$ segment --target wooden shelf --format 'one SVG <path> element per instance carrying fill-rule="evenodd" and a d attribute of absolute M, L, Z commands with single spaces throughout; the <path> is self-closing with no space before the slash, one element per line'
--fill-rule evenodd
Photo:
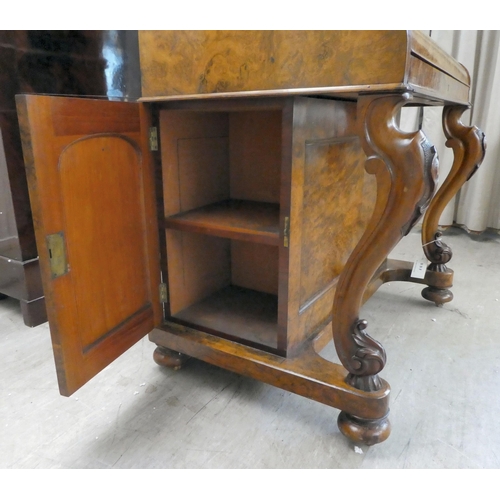
<path fill-rule="evenodd" d="M 279 204 L 265 203 L 241 200 L 227 200 L 165 218 L 164 228 L 195 232 L 227 238 L 279 246 Z"/>
<path fill-rule="evenodd" d="M 278 300 L 276 295 L 268 294 L 231 285 L 221 290 L 175 314 L 173 318 L 187 325 L 229 338 L 240 341 L 249 345 L 263 347 L 270 351 L 275 351 L 277 347 L 278 331 L 277 318 Z"/>

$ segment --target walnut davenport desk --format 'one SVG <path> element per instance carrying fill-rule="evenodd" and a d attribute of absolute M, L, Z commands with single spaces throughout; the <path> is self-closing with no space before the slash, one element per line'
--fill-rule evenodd
<path fill-rule="evenodd" d="M 462 124 L 461 115 L 469 106 L 470 79 L 466 70 L 421 33 L 401 31 L 195 31 L 140 32 L 142 98 L 137 102 L 27 95 L 16 97 L 46 302 L 61 394 L 70 395 L 146 334 L 158 346 L 153 357 L 158 364 L 178 368 L 191 356 L 340 409 L 338 428 L 352 440 L 371 445 L 389 437 L 389 384 L 378 375 L 387 360 L 383 346 L 367 333 L 367 322 L 359 317 L 359 309 L 381 284 L 396 279 L 424 284 L 423 297 L 439 305 L 451 300 L 452 270 L 447 267 L 452 252 L 438 235 L 438 219 L 444 207 L 480 164 L 486 150 L 482 131 Z M 407 133 L 397 126 L 401 106 L 443 106 L 443 128 L 455 158 L 451 172 L 436 194 L 437 153 L 421 131 Z M 412 263 L 386 259 L 390 251 L 424 214 L 422 244 L 430 264 L 423 278 L 411 278 Z M 325 360 L 319 353 L 332 338 L 342 365 Z"/>

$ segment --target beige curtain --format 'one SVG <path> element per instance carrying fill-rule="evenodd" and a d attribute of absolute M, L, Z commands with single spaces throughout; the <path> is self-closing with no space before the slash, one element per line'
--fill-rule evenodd
<path fill-rule="evenodd" d="M 427 32 L 439 45 L 467 68 L 471 76 L 472 86 L 471 96 L 472 110 L 462 116 L 463 123 L 476 125 L 486 134 L 487 146 L 486 157 L 479 170 L 470 181 L 466 183 L 459 193 L 443 213 L 440 224 L 444 226 L 456 225 L 472 232 L 481 232 L 488 229 L 500 230 L 500 50 L 500 31 L 435 31 Z M 442 108 L 426 108 L 423 115 L 422 128 L 438 150 L 440 161 L 440 180 L 444 179 L 451 167 L 453 158 L 452 151 L 446 147 L 441 127 L 441 116 Z"/>

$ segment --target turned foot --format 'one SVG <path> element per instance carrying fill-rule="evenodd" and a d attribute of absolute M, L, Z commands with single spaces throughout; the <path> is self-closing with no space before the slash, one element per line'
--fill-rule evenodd
<path fill-rule="evenodd" d="M 154 360 L 158 365 L 178 370 L 184 365 L 189 358 L 187 355 L 177 352 L 161 346 L 158 346 L 155 350 L 153 356 Z"/>
<path fill-rule="evenodd" d="M 461 116 L 468 108 L 467 106 L 454 106 L 445 106 L 443 113 L 443 127 L 447 139 L 446 146 L 453 149 L 454 161 L 450 172 L 431 202 L 423 220 L 422 233 L 422 243 L 424 252 L 427 258 L 431 262 L 425 277 L 425 283 L 429 286 L 422 291 L 422 296 L 440 306 L 453 299 L 453 294 L 448 288 L 452 286 L 453 276 L 453 271 L 445 266 L 452 258 L 451 248 L 441 240 L 442 232 L 438 230 L 440 217 L 444 209 L 463 185 L 476 172 L 484 157 L 486 146 L 484 134 L 476 127 L 465 126 L 460 120 Z"/>
<path fill-rule="evenodd" d="M 421 293 L 422 297 L 427 300 L 433 302 L 438 307 L 442 307 L 444 303 L 450 302 L 453 298 L 453 294 L 450 290 L 446 289 L 441 289 L 430 286 L 423 289 Z"/>
<path fill-rule="evenodd" d="M 343 410 L 338 417 L 338 426 L 343 435 L 355 442 L 369 446 L 377 444 L 384 441 L 389 437 L 391 428 L 389 420 L 387 416 L 379 419 L 364 419 L 345 413 Z"/>
<path fill-rule="evenodd" d="M 427 287 L 422 290 L 421 294 L 423 298 L 434 303 L 437 307 L 442 307 L 444 303 L 450 302 L 453 298 L 453 294 L 450 289 L 453 285 L 453 270 L 446 267 L 445 263 L 431 263 L 427 269 L 424 281 Z M 452 257 L 451 249 L 445 244 L 440 241 L 441 234 L 437 233 L 436 249 L 440 249 L 444 251 L 440 254 L 439 260 L 445 260 Z M 435 258 L 438 253 L 434 253 Z M 446 259 L 443 257 L 446 255 Z"/>

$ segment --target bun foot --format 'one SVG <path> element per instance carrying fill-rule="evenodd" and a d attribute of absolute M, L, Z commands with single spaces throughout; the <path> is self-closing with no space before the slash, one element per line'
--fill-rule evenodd
<path fill-rule="evenodd" d="M 346 413 L 343 411 L 339 413 L 338 422 L 338 426 L 343 435 L 355 442 L 370 446 L 377 444 L 384 441 L 389 437 L 391 428 L 389 420 L 387 416 L 380 419 L 364 419 Z"/>
<path fill-rule="evenodd" d="M 167 367 L 175 370 L 179 370 L 186 362 L 189 358 L 187 355 L 174 351 L 164 347 L 158 346 L 155 350 L 153 354 L 153 358 L 156 363 L 161 366 Z"/>
<path fill-rule="evenodd" d="M 432 287 L 427 287 L 422 290 L 421 294 L 424 299 L 434 302 L 436 306 L 441 307 L 445 303 L 450 302 L 453 298 L 453 293 L 448 289 L 444 289 Z"/>

